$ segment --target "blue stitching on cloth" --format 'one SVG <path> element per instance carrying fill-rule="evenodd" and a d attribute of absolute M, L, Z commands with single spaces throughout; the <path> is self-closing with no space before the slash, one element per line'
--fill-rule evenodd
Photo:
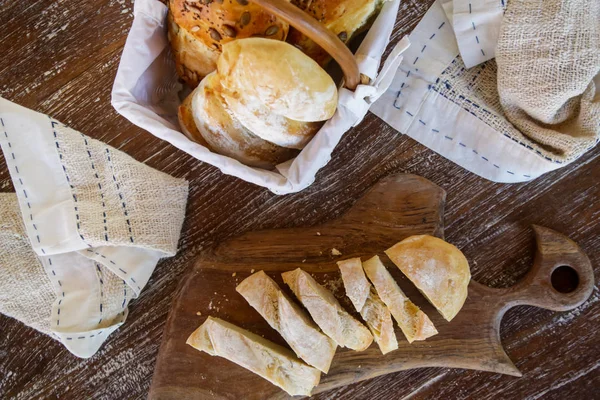
<path fill-rule="evenodd" d="M 538 150 L 527 144 L 513 137 L 505 132 L 502 132 L 504 136 L 521 145 L 529 149 L 535 151 L 539 155 L 545 159 L 554 163 L 559 164 L 563 164 L 563 162 L 556 160 L 546 156 Z M 473 106 L 486 113 L 491 115 L 495 115 L 493 113 L 462 95 L 458 94 L 456 91 L 452 90 L 452 86 L 446 80 L 444 83 L 447 89 L 450 90 L 454 94 L 458 95 L 458 98 L 465 101 Z M 474 116 L 479 119 L 476 114 L 466 107 L 458 103 L 444 94 L 434 87 L 430 87 L 430 89 L 436 92 L 448 100 L 460 107 Z"/>
<path fill-rule="evenodd" d="M 123 279 L 124 289 L 124 298 L 122 304 L 122 308 L 124 309 L 126 304 L 127 296 L 127 285 L 125 281 Z"/>
<path fill-rule="evenodd" d="M 108 260 L 111 264 L 116 265 L 117 265 L 113 260 L 108 258 L 104 255 L 92 249 L 86 249 L 87 252 L 89 252 L 93 253 L 98 256 L 99 256 L 104 259 Z M 123 271 L 123 272 L 127 273 L 124 271 Z M 121 269 L 120 267 L 119 269 Z"/>
<path fill-rule="evenodd" d="M 100 302 L 99 306 L 100 314 L 101 314 L 100 319 L 98 323 L 99 324 L 102 322 L 103 318 L 103 302 L 104 294 L 103 292 L 104 288 L 103 284 L 104 284 L 102 276 L 102 272 L 99 264 L 95 263 L 97 271 L 97 275 L 99 280 L 100 286 Z"/>
<path fill-rule="evenodd" d="M 454 139 L 455 138 L 447 135 L 444 135 L 444 138 L 448 140 L 453 141 Z M 463 143 L 462 142 L 458 142 L 459 145 L 464 148 L 468 149 L 469 147 Z M 426 122 L 420 119 L 418 120 L 422 125 L 426 126 L 427 124 Z M 431 132 L 437 133 L 441 132 L 437 129 L 431 128 Z M 480 156 L 480 158 L 489 163 L 489 159 L 483 156 Z M 515 175 L 515 173 L 509 170 L 505 170 L 505 172 L 511 174 L 511 175 Z M 474 154 L 479 155 L 478 151 L 474 149 L 471 149 Z M 492 163 L 493 166 L 499 169 L 501 169 L 500 165 L 494 164 Z M 527 178 L 532 178 L 530 177 L 532 176 L 523 174 L 523 176 Z M 406 111 L 406 113 L 412 116 L 414 115 L 408 111 Z"/>
<path fill-rule="evenodd" d="M 137 288 L 139 292 L 140 290 L 141 292 L 141 288 L 140 287 L 134 279 L 133 277 L 130 277 L 130 281 L 132 281 L 133 285 L 134 283 Z"/>
<path fill-rule="evenodd" d="M 60 311 L 61 313 L 60 306 L 65 296 L 65 292 L 63 290 L 62 292 L 62 298 L 59 300 L 57 308 L 57 317 L 56 326 L 59 326 L 60 322 Z M 56 277 L 56 272 L 55 272 L 51 258 L 48 258 L 48 262 L 51 267 L 51 271 L 54 277 L 55 275 Z M 58 282 L 60 287 L 62 287 L 62 283 L 58 279 L 57 282 Z"/>
<path fill-rule="evenodd" d="M 12 149 L 12 145 L 9 140 L 9 138 L 4 122 L 2 118 L 0 118 L 0 122 L 3 128 L 4 134 L 7 141 L 8 146 Z M 32 208 L 30 203 L 29 198 L 25 189 L 22 189 L 25 197 L 27 199 L 26 203 L 29 210 Z M 33 221 L 33 215 L 30 211 L 29 216 L 33 226 L 34 230 L 37 231 L 37 227 Z M 22 187 L 24 184 L 22 178 L 18 176 L 18 180 Z M 16 158 L 15 153 L 11 151 L 12 158 L 16 163 Z M 37 242 L 41 244 L 40 235 L 36 235 Z M 20 174 L 17 165 L 15 165 L 15 170 L 17 174 Z M 39 248 L 43 254 L 46 254 L 45 248 Z"/>
<path fill-rule="evenodd" d="M 480 48 L 480 51 L 483 57 L 485 57 L 485 53 L 482 47 L 481 48 L 481 44 L 477 34 L 475 36 L 476 41 Z M 471 20 L 472 24 L 473 31 L 476 31 L 476 26 L 473 20 L 472 21 Z M 469 14 L 472 14 L 472 6 L 470 2 L 469 5 Z"/>
<path fill-rule="evenodd" d="M 99 189 L 100 198 L 103 209 L 103 221 L 104 235 L 105 241 L 109 241 L 108 234 L 107 220 L 106 207 L 105 200 L 100 178 L 96 170 L 93 162 L 92 155 L 89 149 L 89 145 L 86 136 L 80 133 L 84 141 L 87 153 L 90 160 L 91 166 L 94 171 L 94 177 L 98 180 L 97 184 Z"/>
<path fill-rule="evenodd" d="M 124 216 L 126 217 L 126 222 L 128 226 L 129 236 L 131 243 L 135 243 L 134 242 L 131 225 L 129 218 L 127 209 L 125 201 L 121 201 L 121 205 L 123 209 Z M 115 184 L 118 191 L 118 194 L 121 200 L 123 200 L 123 196 L 121 191 L 120 190 L 120 186 L 114 174 L 114 172 L 112 175 L 113 181 Z M 110 151 L 107 147 L 106 150 L 108 161 L 112 163 L 110 153 Z"/>
<path fill-rule="evenodd" d="M 99 331 L 97 334 L 93 334 L 88 336 L 68 337 L 65 338 L 68 340 L 79 339 L 79 340 L 88 338 L 92 338 L 96 336 L 100 336 L 101 335 L 103 331 Z"/>
<path fill-rule="evenodd" d="M 397 109 L 401 109 L 401 107 L 398 107 L 396 103 L 401 94 L 404 87 L 405 82 L 403 82 L 399 91 L 398 92 L 393 104 L 393 106 Z M 445 24 L 445 22 L 443 22 L 439 25 L 438 30 L 440 30 Z M 428 45 L 424 45 L 422 49 L 421 48 L 421 53 L 423 53 Z M 413 65 L 415 65 L 419 59 L 418 55 L 413 62 Z M 429 38 L 429 40 L 431 40 L 435 37 L 436 33 L 433 33 Z M 407 78 L 410 76 L 411 72 L 409 69 L 405 77 Z M 415 68 L 415 71 L 418 71 L 418 68 Z"/>
<path fill-rule="evenodd" d="M 54 126 L 59 125 L 59 122 L 53 120 L 49 117 L 51 124 L 52 129 L 55 140 L 55 142 L 61 163 L 65 176 L 72 190 L 75 190 L 75 187 L 70 183 L 70 179 L 65 166 L 62 162 L 63 157 L 62 152 L 58 149 L 60 149 L 57 138 L 57 133 Z M 77 232 L 82 240 L 88 247 L 93 247 L 87 243 L 84 237 L 80 231 L 80 218 L 78 210 L 78 200 L 76 194 L 72 193 L 73 198 L 75 203 L 74 207 L 76 219 Z"/>

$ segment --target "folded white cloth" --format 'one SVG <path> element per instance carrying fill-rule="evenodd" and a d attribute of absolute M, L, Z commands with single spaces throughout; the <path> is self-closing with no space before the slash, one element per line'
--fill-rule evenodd
<path fill-rule="evenodd" d="M 460 54 L 466 67 L 470 68 L 495 57 L 498 38 L 506 4 L 506 0 L 442 0 L 441 4 L 455 34 Z"/>
<path fill-rule="evenodd" d="M 184 217 L 188 190 L 187 181 L 173 178 L 140 163 L 121 152 L 65 126 L 58 121 L 0 98 L 0 143 L 16 192 L 0 194 L 0 312 L 20 320 L 26 324 L 61 341 L 69 351 L 80 357 L 91 357 L 111 333 L 126 320 L 129 300 L 139 296 L 160 258 L 175 255 Z"/>
<path fill-rule="evenodd" d="M 338 108 L 335 114 L 320 130 L 296 158 L 281 164 L 273 171 L 250 167 L 228 157 L 220 155 L 189 139 L 181 132 L 177 120 L 178 93 L 180 88 L 165 30 L 167 7 L 158 0 L 135 0 L 134 20 L 128 36 L 112 90 L 112 103 L 117 112 L 135 124 L 198 159 L 217 167 L 224 173 L 267 188 L 278 195 L 297 192 L 312 184 L 318 171 L 329 162 L 333 150 L 345 132 L 362 120 L 370 106 L 387 88 L 401 59 L 401 53 L 409 45 L 407 40 L 402 40 L 386 62 L 388 66 L 377 76 L 379 64 L 390 38 L 398 11 L 400 0 L 385 1 L 381 11 L 355 55 L 360 72 L 375 80 L 371 85 L 360 85 L 355 92 L 342 88 L 339 94 Z"/>
<path fill-rule="evenodd" d="M 460 48 L 461 35 L 453 30 L 443 6 L 449 11 L 448 0 L 437 0 L 409 36 L 411 44 L 390 87 L 372 107 L 371 111 L 395 128 L 472 172 L 496 182 L 517 182 L 530 180 L 572 162 L 597 143 L 600 133 L 600 26 L 600 3 L 596 0 L 547 0 L 543 1 L 509 0 L 497 37 L 497 60 L 490 60 L 469 69 L 463 60 L 470 56 Z M 503 3 L 473 2 L 457 11 L 459 0 L 452 1 L 453 22 L 456 27 L 458 17 L 469 16 L 468 5 L 484 27 L 487 16 L 491 32 Z M 493 34 L 485 42 L 479 41 L 486 49 L 493 44 Z M 495 5 L 493 11 L 481 11 L 478 6 Z"/>

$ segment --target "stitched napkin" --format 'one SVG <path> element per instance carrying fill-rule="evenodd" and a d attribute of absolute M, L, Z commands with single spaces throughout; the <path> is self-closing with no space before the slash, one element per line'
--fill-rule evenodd
<path fill-rule="evenodd" d="M 122 152 L 69 128 L 50 117 L 22 107 L 0 98 L 0 143 L 16 192 L 0 194 L 0 311 L 60 341 L 70 352 L 80 357 L 91 357 L 112 332 L 126 321 L 129 301 L 139 296 L 160 258 L 175 255 L 185 213 L 188 185 L 186 181 L 173 178 L 136 161 Z"/>
<path fill-rule="evenodd" d="M 506 0 L 442 0 L 442 6 L 447 18 L 454 31 L 461 56 L 466 67 L 470 68 L 495 57 L 498 38 L 506 4 Z"/>
<path fill-rule="evenodd" d="M 597 0 L 547 0 L 541 1 L 509 0 L 496 35 L 480 35 L 481 30 L 492 31 L 497 24 L 502 2 L 474 1 L 458 9 L 458 1 L 437 0 L 409 36 L 411 43 L 390 87 L 370 109 L 374 113 L 400 132 L 404 133 L 463 167 L 487 179 L 498 182 L 516 182 L 527 181 L 571 163 L 596 144 L 600 135 L 600 4 Z M 476 27 L 471 26 L 469 45 L 475 55 L 481 46 L 487 56 L 490 46 L 495 49 L 496 58 L 468 68 L 481 60 L 467 62 L 470 55 L 461 46 L 467 43 L 452 27 L 448 14 L 456 27 L 459 13 L 464 17 L 471 14 Z M 487 12 L 482 7 L 491 5 Z"/>

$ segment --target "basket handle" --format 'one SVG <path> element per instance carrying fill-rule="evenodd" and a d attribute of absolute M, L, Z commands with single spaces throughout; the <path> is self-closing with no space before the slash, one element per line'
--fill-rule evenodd
<path fill-rule="evenodd" d="M 250 0 L 272 14 L 282 19 L 311 39 L 331 55 L 341 67 L 345 78 L 345 87 L 353 91 L 360 82 L 360 73 L 355 59 L 353 55 L 343 42 L 335 35 L 315 19 L 305 12 L 285 0 Z"/>

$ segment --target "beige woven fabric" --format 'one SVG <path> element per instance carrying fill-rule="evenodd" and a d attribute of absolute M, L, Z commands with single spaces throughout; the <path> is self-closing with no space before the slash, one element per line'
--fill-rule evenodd
<path fill-rule="evenodd" d="M 57 296 L 50 280 L 42 264 L 31 247 L 23 222 L 15 193 L 0 193 L 0 313 L 12 317 L 33 328 L 47 335 L 51 335 L 50 321 L 52 305 Z M 102 313 L 107 316 L 99 323 L 99 327 L 106 327 L 115 323 L 123 309 L 124 282 L 104 266 L 97 263 L 90 262 L 82 267 L 95 268 L 99 278 L 103 281 L 102 295 L 104 308 Z M 130 290 L 129 300 L 134 293 Z"/>
<path fill-rule="evenodd" d="M 50 329 L 49 321 L 52 303 L 56 297 L 51 284 L 36 254 L 32 249 L 24 227 L 16 195 L 15 193 L 0 193 L 0 313 L 17 319 L 29 326 L 46 334 L 50 334 Z"/>
<path fill-rule="evenodd" d="M 142 289 L 154 267 L 146 264 L 144 270 L 122 269 L 137 266 L 121 264 L 118 259 L 104 256 L 103 249 L 131 247 L 134 255 L 146 250 L 159 251 L 157 257 L 175 255 L 184 218 L 188 191 L 188 183 L 146 166 L 123 153 L 48 118 L 46 129 L 55 142 L 48 151 L 56 151 L 70 191 L 77 223 L 77 232 L 88 248 L 72 253 L 68 263 L 72 263 L 77 270 L 69 269 L 69 277 L 61 266 L 60 255 L 39 255 L 33 250 L 24 223 L 33 224 L 36 234 L 41 227 L 30 213 L 23 218 L 16 193 L 0 193 L 0 313 L 10 316 L 39 331 L 59 339 L 60 329 L 73 330 L 79 333 L 65 339 L 80 342 L 98 336 L 98 331 L 117 326 L 126 319 L 128 302 Z M 29 200 L 34 194 L 42 195 L 35 186 L 25 187 L 29 180 L 22 175 L 23 170 L 12 176 L 15 187 L 25 194 L 29 210 Z M 91 300 L 96 313 L 88 317 L 79 315 L 77 299 Z M 16 159 L 23 157 L 24 148 L 9 143 L 3 149 L 7 158 L 6 148 L 17 153 Z M 2 120 L 6 141 L 15 133 L 4 126 Z M 44 205 L 47 211 L 53 211 L 53 203 L 49 200 Z M 89 292 L 76 294 L 75 300 L 69 300 L 76 290 Z M 98 281 L 90 287 L 89 276 Z M 98 255 L 98 261 L 90 258 L 93 254 Z M 82 286 L 77 285 L 80 273 Z M 117 275 L 118 270 L 124 272 L 122 276 Z M 38 168 L 48 167 L 41 163 Z"/>
<path fill-rule="evenodd" d="M 510 0 L 503 20 L 496 53 L 498 92 L 505 117 L 526 136 L 554 154 L 553 158 L 566 162 L 573 160 L 595 144 L 600 136 L 600 87 L 596 87 L 593 80 L 600 72 L 600 0 Z"/>
<path fill-rule="evenodd" d="M 111 148 L 72 129 L 61 125 L 56 125 L 55 129 L 63 157 L 62 162 L 76 198 L 80 223 L 78 228 L 79 232 L 92 247 L 108 245 L 115 246 L 133 246 L 162 251 L 170 257 L 175 254 L 184 217 L 189 184 L 183 180 L 177 179 L 138 162 L 126 154 Z"/>

